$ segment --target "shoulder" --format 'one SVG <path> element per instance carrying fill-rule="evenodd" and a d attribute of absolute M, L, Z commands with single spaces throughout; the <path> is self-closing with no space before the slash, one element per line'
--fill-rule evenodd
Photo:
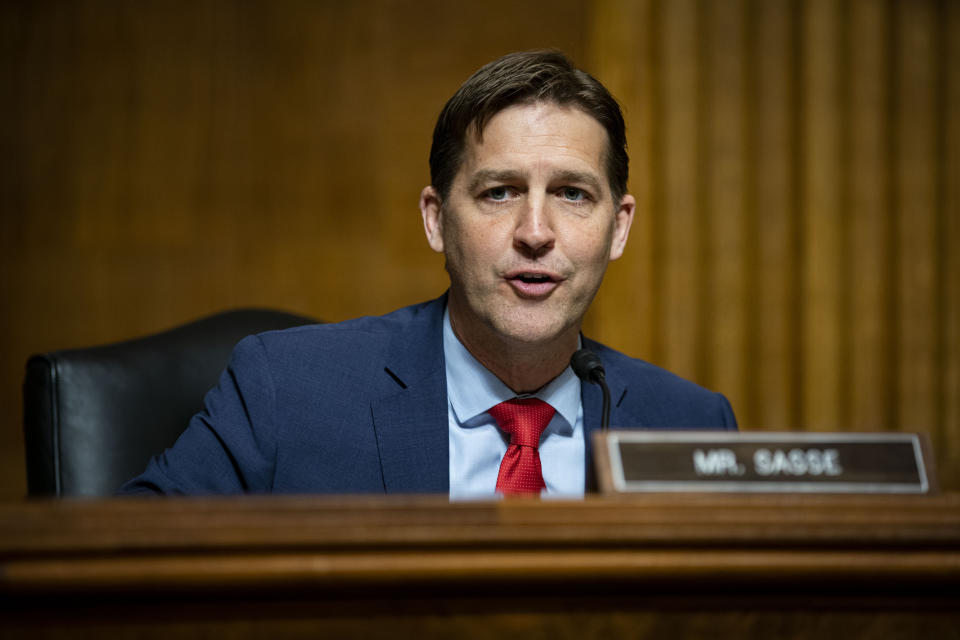
<path fill-rule="evenodd" d="M 641 423 L 665 426 L 717 426 L 725 428 L 737 428 L 730 404 L 724 396 L 641 359 L 634 358 L 594 341 L 584 338 L 583 345 L 596 353 L 604 364 L 608 383 L 614 396 L 613 401 L 621 403 L 623 409 Z"/>
<path fill-rule="evenodd" d="M 297 352 L 303 357 L 304 351 L 337 352 L 350 353 L 359 350 L 364 353 L 377 350 L 418 323 L 429 324 L 435 316 L 442 318 L 443 309 L 442 298 L 402 308 L 381 316 L 366 316 L 335 323 L 314 324 L 260 333 L 245 339 L 247 343 L 258 343 L 269 353 Z"/>
<path fill-rule="evenodd" d="M 625 382 L 638 383 L 648 386 L 655 386 L 660 390 L 671 389 L 679 393 L 700 394 L 712 392 L 667 370 L 640 359 L 634 358 L 600 343 L 584 338 L 584 347 L 588 348 L 598 355 L 603 363 L 606 370 L 608 379 L 621 379 Z"/>
<path fill-rule="evenodd" d="M 247 337 L 236 346 L 230 364 L 235 368 L 255 367 L 268 370 L 272 376 L 305 382 L 331 378 L 368 380 L 373 376 L 375 371 L 382 371 L 386 359 L 396 352 L 398 344 L 429 344 L 427 337 L 436 334 L 434 342 L 439 343 L 445 299 L 441 298 L 402 308 L 382 316 L 367 316 L 336 323 L 308 325 L 281 330 L 264 332 Z"/>

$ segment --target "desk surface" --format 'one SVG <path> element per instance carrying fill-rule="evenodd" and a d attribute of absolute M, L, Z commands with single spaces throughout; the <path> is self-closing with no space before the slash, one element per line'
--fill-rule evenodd
<path fill-rule="evenodd" d="M 0 609 L 21 631 L 37 621 L 31 615 L 70 595 L 74 613 L 57 619 L 69 627 L 78 607 L 115 607 L 147 599 L 156 607 L 169 606 L 197 621 L 197 602 L 229 602 L 236 612 L 246 603 L 299 602 L 330 626 L 341 612 L 375 600 L 379 616 L 396 615 L 397 605 L 409 611 L 414 602 L 441 602 L 484 626 L 516 613 L 516 597 L 499 600 L 505 587 L 525 592 L 523 611 L 529 615 L 570 615 L 574 609 L 609 620 L 628 620 L 640 610 L 660 621 L 665 610 L 690 607 L 691 597 L 714 616 L 732 608 L 743 613 L 748 600 L 753 621 L 783 614 L 784 602 L 798 617 L 797 601 L 810 611 L 838 611 L 904 616 L 919 634 L 960 627 L 960 496 L 803 496 L 657 495 L 589 498 L 581 502 L 524 500 L 451 504 L 436 497 L 272 497 L 42 501 L 0 505 L 0 603 Z M 377 616 L 357 615 L 355 619 L 372 625 Z M 322 600 L 328 608 L 319 613 L 315 603 Z M 302 623 L 306 614 L 299 609 L 294 617 Z M 154 610 L 151 628 L 160 628 Z M 424 630 L 413 625 L 410 638 Z"/>
<path fill-rule="evenodd" d="M 432 497 L 273 497 L 43 501 L 0 505 L 0 591 L 67 586 L 136 588 L 148 574 L 153 584 L 175 587 L 227 580 L 233 586 L 270 581 L 327 582 L 453 578 L 469 580 L 518 570 L 518 562 L 527 577 L 620 578 L 640 582 L 687 575 L 764 580 L 797 573 L 818 578 L 895 575 L 900 579 L 960 582 L 960 494 L 927 497 L 855 496 L 750 496 L 658 495 L 587 499 L 581 502 L 525 500 L 455 503 Z M 242 568 L 232 561 L 242 555 Z"/>

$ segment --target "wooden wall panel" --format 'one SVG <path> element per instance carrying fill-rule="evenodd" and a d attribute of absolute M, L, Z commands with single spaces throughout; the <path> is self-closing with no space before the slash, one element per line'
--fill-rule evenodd
<path fill-rule="evenodd" d="M 895 401 L 889 394 L 877 392 L 891 387 L 893 359 L 891 313 L 893 297 L 891 284 L 895 271 L 893 264 L 891 210 L 889 183 L 891 135 L 887 126 L 891 94 L 887 79 L 891 22 L 889 5 L 871 0 L 860 0 L 850 4 L 846 27 L 849 80 L 844 89 L 848 105 L 844 141 L 849 169 L 843 204 L 849 218 L 849 233 L 845 249 L 850 264 L 846 284 L 850 343 L 849 368 L 849 427 L 858 430 L 884 430 L 893 426 Z"/>
<path fill-rule="evenodd" d="M 608 84 L 624 105 L 638 212 L 627 254 L 613 266 L 585 326 L 590 335 L 728 394 L 745 429 L 927 430 L 933 436 L 944 486 L 960 489 L 960 196 L 960 71 L 960 11 L 956 3 L 931 0 L 547 0 L 403 3 L 390 0 L 172 3 L 87 1 L 0 4 L 0 207 L 0 408 L 0 498 L 24 492 L 19 389 L 25 358 L 32 352 L 117 340 L 165 328 L 225 307 L 269 305 L 336 320 L 390 309 L 437 294 L 447 283 L 440 258 L 426 249 L 415 200 L 427 177 L 428 138 L 441 103 L 472 70 L 505 51 L 550 46 L 564 49 Z"/>
<path fill-rule="evenodd" d="M 790 0 L 761 1 L 751 3 L 748 24 L 750 48 L 748 81 L 751 88 L 748 109 L 751 123 L 747 131 L 750 141 L 749 212 L 751 245 L 755 256 L 750 276 L 751 298 L 747 320 L 752 338 L 751 351 L 750 386 L 742 410 L 735 404 L 745 426 L 758 425 L 774 430 L 799 429 L 799 351 L 795 339 L 800 326 L 798 211 L 799 193 L 795 162 L 798 152 L 797 131 L 799 92 L 797 87 L 799 27 L 796 8 Z"/>
<path fill-rule="evenodd" d="M 840 41 L 840 5 L 830 0 L 813 0 L 805 4 L 801 47 L 805 51 L 800 88 L 802 116 L 802 146 L 799 160 L 802 183 L 800 196 L 801 208 L 802 321 L 801 354 L 803 401 L 799 420 L 805 427 L 818 430 L 834 430 L 841 424 L 843 348 L 841 334 L 842 312 L 841 301 L 842 245 L 846 212 L 841 209 L 841 135 L 840 68 L 842 64 Z"/>
<path fill-rule="evenodd" d="M 897 305 L 898 351 L 897 423 L 903 428 L 932 431 L 937 428 L 936 386 L 938 349 L 938 291 L 937 218 L 939 213 L 937 199 L 937 119 L 936 86 L 938 62 L 935 57 L 937 47 L 936 12 L 933 3 L 907 2 L 897 6 L 895 37 L 897 41 L 895 100 L 895 199 L 897 247 Z"/>
<path fill-rule="evenodd" d="M 695 0 L 679 0 L 661 4 L 655 24 L 663 31 L 657 42 L 657 104 L 656 149 L 660 159 L 656 171 L 654 215 L 658 217 L 657 248 L 658 262 L 654 267 L 657 286 L 660 334 L 658 356 L 664 366 L 685 377 L 697 378 L 703 307 L 703 279 L 701 270 L 703 226 L 701 222 L 699 199 L 701 182 L 700 159 L 700 87 L 698 69 L 700 45 L 697 4 Z"/>
<path fill-rule="evenodd" d="M 746 396 L 747 376 L 747 274 L 748 268 L 746 206 L 746 92 L 745 71 L 747 58 L 743 1 L 733 1 L 728 4 L 706 3 L 701 28 L 704 66 L 703 97 L 704 148 L 699 159 L 704 172 L 703 206 L 704 260 L 712 267 L 705 269 L 704 306 L 702 333 L 705 337 L 704 353 L 707 364 L 701 376 L 705 384 L 713 387 L 722 379 L 729 396 L 739 399 Z"/>
<path fill-rule="evenodd" d="M 630 131 L 630 146 L 644 157 L 631 179 L 654 194 L 649 200 L 652 260 L 627 253 L 620 268 L 631 273 L 651 269 L 656 273 L 649 306 L 656 311 L 649 327 L 639 327 L 628 306 L 619 314 L 611 300 L 631 298 L 630 288 L 650 283 L 616 279 L 603 294 L 605 318 L 592 324 L 600 338 L 615 344 L 640 345 L 629 336 L 649 333 L 647 352 L 634 352 L 729 395 L 743 428 L 927 432 L 933 437 L 944 487 L 960 488 L 960 378 L 958 358 L 958 153 L 957 42 L 960 38 L 956 4 L 924 0 L 743 0 L 683 2 L 648 0 L 641 15 L 610 10 L 628 2 L 597 2 L 610 25 L 637 19 L 636 38 L 619 58 L 609 49 L 617 43 L 593 38 L 601 79 L 614 59 L 620 85 L 629 56 L 643 69 L 652 68 L 654 81 L 643 85 L 652 97 L 635 91 L 642 73 L 636 72 L 632 93 L 621 94 L 633 120 L 642 111 L 643 132 Z"/>
<path fill-rule="evenodd" d="M 960 487 L 960 250 L 960 144 L 960 70 L 960 65 L 946 63 L 960 59 L 960 3 L 948 3 L 947 16 L 940 20 L 940 52 L 937 57 L 944 62 L 941 66 L 945 87 L 940 115 L 945 132 L 941 139 L 942 170 L 940 187 L 943 200 L 941 231 L 939 238 L 939 251 L 944 261 L 941 283 L 943 346 L 941 353 L 943 370 L 940 377 L 938 390 L 942 408 L 938 441 L 940 446 L 940 458 L 953 466 L 949 472 L 941 471 L 941 476 L 948 476 L 954 487 Z"/>

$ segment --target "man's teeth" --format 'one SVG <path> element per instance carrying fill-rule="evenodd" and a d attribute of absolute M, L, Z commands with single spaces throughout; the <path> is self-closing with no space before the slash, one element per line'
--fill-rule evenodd
<path fill-rule="evenodd" d="M 519 274 L 519 279 L 526 282 L 540 282 L 549 281 L 550 277 L 546 275 L 540 274 L 525 274 Z"/>

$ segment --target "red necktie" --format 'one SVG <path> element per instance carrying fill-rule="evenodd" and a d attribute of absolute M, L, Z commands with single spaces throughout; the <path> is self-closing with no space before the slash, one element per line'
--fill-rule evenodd
<path fill-rule="evenodd" d="M 545 402 L 536 398 L 514 398 L 493 407 L 487 412 L 494 418 L 501 430 L 509 434 L 511 439 L 500 466 L 496 487 L 497 491 L 506 494 L 538 494 L 545 488 L 538 449 L 540 437 L 548 425 L 555 412 L 554 408 Z"/>

